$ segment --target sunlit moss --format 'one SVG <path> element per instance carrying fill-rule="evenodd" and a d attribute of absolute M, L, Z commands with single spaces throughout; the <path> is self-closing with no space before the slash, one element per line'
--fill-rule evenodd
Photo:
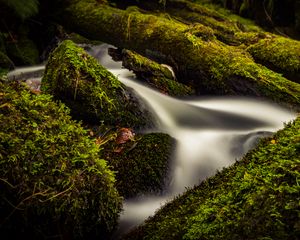
<path fill-rule="evenodd" d="M 286 38 L 282 37 L 272 37 L 261 40 L 255 44 L 248 47 L 247 51 L 249 51 L 254 58 L 258 61 L 289 77 L 293 79 L 298 82 L 300 82 L 300 42 Z"/>
<path fill-rule="evenodd" d="M 132 51 L 127 50 L 123 50 L 121 54 L 123 62 L 123 66 L 133 71 L 136 75 L 138 80 L 145 82 L 162 93 L 167 95 L 174 96 L 186 96 L 194 94 L 194 91 L 189 87 L 183 84 L 176 81 L 175 76 L 173 76 L 173 72 L 167 67 L 161 64 L 160 64 Z"/>

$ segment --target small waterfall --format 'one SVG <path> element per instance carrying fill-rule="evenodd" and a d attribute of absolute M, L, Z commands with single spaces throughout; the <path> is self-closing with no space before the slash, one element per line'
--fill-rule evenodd
<path fill-rule="evenodd" d="M 199 183 L 206 178 L 213 175 L 216 171 L 228 166 L 238 160 L 248 151 L 255 146 L 261 137 L 270 136 L 274 132 L 283 127 L 283 123 L 291 120 L 295 118 L 296 114 L 269 102 L 255 99 L 239 97 L 222 97 L 200 98 L 196 100 L 179 100 L 162 94 L 140 83 L 136 80 L 131 72 L 121 67 L 121 63 L 117 63 L 111 60 L 106 51 L 102 51 L 110 46 L 108 45 L 103 45 L 93 48 L 92 54 L 98 57 L 99 62 L 115 75 L 122 82 L 126 85 L 134 89 L 142 98 L 151 107 L 159 122 L 158 131 L 167 133 L 177 140 L 177 147 L 170 173 L 170 183 L 166 187 L 164 195 L 156 196 L 150 195 L 126 200 L 124 204 L 124 211 L 120 218 L 119 230 L 116 234 L 116 238 L 129 230 L 134 226 L 143 222 L 146 218 L 150 216 L 167 201 L 171 200 L 174 196 L 185 191 L 185 189 Z"/>
<path fill-rule="evenodd" d="M 192 100 L 179 100 L 162 94 L 136 81 L 134 74 L 122 67 L 120 62 L 114 62 L 107 53 L 108 45 L 104 44 L 90 48 L 88 52 L 98 59 L 100 63 L 115 75 L 122 82 L 129 87 L 133 88 L 136 92 L 151 108 L 158 121 L 157 131 L 168 133 L 177 140 L 177 148 L 172 161 L 170 176 L 170 181 L 163 194 L 158 196 L 152 195 L 125 200 L 124 205 L 124 210 L 120 217 L 119 229 L 116 233 L 116 238 L 142 222 L 166 202 L 170 200 L 176 195 L 184 192 L 186 188 L 191 187 L 212 175 L 218 170 L 231 164 L 242 157 L 249 149 L 253 148 L 261 137 L 269 136 L 274 132 L 283 127 L 283 123 L 295 118 L 296 114 L 269 102 L 249 98 L 235 97 L 222 97 L 200 98 Z M 19 69 L 9 75 L 12 78 L 20 73 L 27 74 L 29 69 Z M 42 70 L 42 65 L 32 69 L 38 72 Z"/>

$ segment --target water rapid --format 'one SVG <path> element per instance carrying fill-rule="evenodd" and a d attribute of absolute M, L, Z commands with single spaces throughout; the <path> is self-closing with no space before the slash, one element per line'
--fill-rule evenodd
<path fill-rule="evenodd" d="M 283 123 L 294 119 L 296 114 L 269 102 L 260 100 L 238 97 L 224 97 L 202 98 L 183 101 L 164 95 L 136 81 L 133 74 L 126 69 L 122 69 L 121 64 L 111 60 L 107 53 L 107 46 L 103 45 L 92 49 L 90 53 L 98 59 L 100 63 L 116 76 L 122 82 L 133 89 L 151 108 L 158 121 L 157 131 L 167 133 L 177 140 L 176 151 L 173 156 L 169 180 L 164 192 L 158 196 L 152 195 L 126 200 L 124 204 L 124 210 L 120 218 L 119 229 L 116 234 L 116 238 L 133 227 L 141 223 L 150 216 L 167 201 L 171 200 L 177 194 L 184 192 L 186 188 L 191 187 L 212 175 L 218 170 L 231 164 L 242 157 L 249 149 L 253 148 L 261 137 L 269 136 L 275 131 L 283 127 Z"/>
<path fill-rule="evenodd" d="M 235 97 L 221 97 L 201 98 L 190 100 L 180 100 L 162 94 L 138 82 L 130 71 L 123 69 L 120 62 L 113 62 L 107 52 L 108 44 L 90 48 L 88 52 L 98 59 L 100 63 L 116 76 L 123 83 L 134 90 L 151 109 L 158 123 L 154 131 L 167 133 L 177 140 L 176 150 L 173 154 L 172 165 L 164 192 L 158 195 L 152 195 L 124 200 L 124 210 L 121 215 L 119 223 L 119 228 L 114 238 L 116 238 L 142 222 L 166 202 L 170 200 L 176 195 L 184 192 L 186 188 L 191 187 L 212 175 L 218 170 L 231 164 L 242 157 L 248 150 L 254 147 L 258 140 L 262 137 L 271 135 L 275 131 L 283 127 L 283 123 L 295 118 L 296 114 L 269 102 L 247 98 Z M 23 73 L 20 69 L 9 75 L 10 79 Z M 43 67 L 39 66 L 34 70 L 41 71 Z M 27 81 L 35 82 L 35 78 Z M 23 75 L 30 71 L 24 70 Z"/>

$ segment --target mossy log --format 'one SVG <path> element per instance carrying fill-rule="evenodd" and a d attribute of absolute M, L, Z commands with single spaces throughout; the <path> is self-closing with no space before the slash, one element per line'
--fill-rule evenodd
<path fill-rule="evenodd" d="M 126 68 L 133 71 L 138 79 L 146 83 L 153 88 L 157 89 L 159 91 L 164 94 L 172 96 L 186 96 L 193 95 L 194 91 L 189 87 L 177 81 L 172 69 L 166 65 L 160 64 L 132 51 L 124 49 L 120 51 L 117 49 L 109 49 L 109 53 L 114 57 L 119 59 L 117 60 L 122 60 L 122 65 Z"/>
<path fill-rule="evenodd" d="M 296 40 L 291 39 L 266 32 L 249 21 L 243 19 L 226 12 L 225 10 L 214 10 L 200 4 L 193 3 L 185 0 L 171 0 L 166 3 L 165 10 L 173 17 L 175 17 L 184 22 L 191 25 L 194 28 L 209 28 L 212 36 L 213 34 L 218 40 L 223 42 L 228 45 L 239 46 L 246 49 L 256 61 L 279 73 L 281 73 L 288 79 L 300 83 L 300 42 Z M 194 24 L 200 24 L 198 26 Z"/>
<path fill-rule="evenodd" d="M 300 233 L 299 218 L 299 185 L 298 180 L 300 176 L 299 172 L 300 162 L 300 116 L 295 121 L 286 125 L 284 129 L 277 132 L 274 136 L 262 140 L 256 148 L 245 155 L 242 160 L 216 174 L 164 206 L 152 217 L 143 224 L 121 239 L 135 240 L 142 239 L 235 239 L 298 239 Z"/>
<path fill-rule="evenodd" d="M 116 226 L 118 215 L 121 209 L 121 200 L 114 185 L 115 179 L 113 172 L 108 168 L 106 161 L 100 158 L 100 149 L 81 126 L 70 118 L 68 109 L 63 104 L 54 102 L 50 95 L 42 94 L 36 95 L 31 93 L 30 90 L 15 83 L 10 85 L 0 82 L 0 214 L 0 225 L 1 239 L 44 239 L 48 238 L 71 239 L 92 239 L 99 237 L 104 239 Z"/>
<path fill-rule="evenodd" d="M 247 50 L 254 58 L 258 62 L 265 65 L 269 68 L 281 73 L 288 78 L 300 84 L 300 42 L 282 37 L 275 37 L 270 36 L 269 38 L 263 39 L 259 41 L 255 44 L 248 46 Z"/>
<path fill-rule="evenodd" d="M 175 147 L 175 140 L 167 134 L 161 133 L 155 133 L 131 135 L 132 137 L 123 141 L 122 137 L 126 132 L 132 130 L 123 128 L 109 134 L 102 138 L 102 141 L 107 141 L 103 146 L 103 158 L 106 159 L 116 173 L 116 187 L 121 195 L 127 198 L 136 196 L 142 194 L 154 192 L 158 193 L 162 191 L 166 182 L 166 178 L 169 168 L 172 153 Z"/>
<path fill-rule="evenodd" d="M 176 21 L 148 14 L 143 14 L 136 11 L 126 11 L 118 9 L 106 5 L 98 4 L 96 1 L 90 0 L 88 1 L 74 1 L 68 6 L 58 20 L 66 26 L 92 39 L 99 39 L 119 47 L 134 50 L 143 55 L 148 56 L 159 56 L 167 64 L 171 65 L 175 71 L 178 78 L 182 83 L 186 83 L 190 86 L 195 87 L 199 94 L 238 95 L 265 97 L 285 105 L 298 109 L 300 101 L 300 85 L 290 81 L 278 74 L 254 62 L 253 58 L 245 51 L 231 46 L 227 46 L 216 40 L 206 38 L 207 32 L 205 32 L 205 38 L 202 31 L 194 32 L 191 28 L 184 24 Z"/>
<path fill-rule="evenodd" d="M 194 3 L 186 0 L 169 0 L 164 4 L 163 12 L 168 14 L 167 17 L 176 19 L 190 26 L 192 31 L 197 35 L 197 32 L 201 32 L 201 38 L 216 39 L 228 45 L 237 46 L 244 49 L 254 57 L 255 61 L 266 66 L 273 71 L 280 73 L 291 81 L 300 82 L 300 42 L 298 41 L 276 35 L 265 31 L 256 25 L 250 20 L 245 19 L 233 14 L 228 10 L 222 8 L 215 5 L 198 2 Z M 153 1 L 141 0 L 136 3 L 144 10 L 154 11 L 160 8 L 159 4 L 153 4 Z"/>
<path fill-rule="evenodd" d="M 72 110 L 72 114 L 75 118 L 84 120 L 90 123 L 94 123 L 99 124 L 100 122 L 107 125 L 139 128 L 152 125 L 151 118 L 149 113 L 136 97 L 132 90 L 123 85 L 118 79 L 98 63 L 96 59 L 89 55 L 81 48 L 77 46 L 70 40 L 66 40 L 60 44 L 50 56 L 47 63 L 41 86 L 42 91 L 52 94 L 58 99 L 62 100 Z"/>

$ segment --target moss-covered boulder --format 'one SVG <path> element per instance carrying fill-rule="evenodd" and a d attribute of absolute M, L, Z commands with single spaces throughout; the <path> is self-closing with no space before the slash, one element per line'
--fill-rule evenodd
<path fill-rule="evenodd" d="M 77 46 L 70 40 L 66 40 L 60 44 L 50 56 L 43 76 L 41 89 L 45 92 L 52 94 L 58 99 L 62 100 L 71 110 L 74 117 L 93 123 L 97 123 L 101 122 L 107 125 L 133 127 L 137 128 L 151 124 L 151 119 L 147 111 L 139 102 L 131 90 L 125 86 L 113 75 L 98 63 L 96 59 L 89 55 L 81 48 Z"/>
<path fill-rule="evenodd" d="M 56 104 L 50 95 L 34 95 L 26 88 L 17 85 L 11 86 L 0 82 L 0 216 L 0 225 L 1 239 L 18 239 L 28 237 L 32 239 L 42 239 L 56 237 L 62 239 L 84 238 L 89 239 L 104 237 L 114 228 L 121 208 L 121 200 L 114 185 L 115 180 L 113 172 L 108 168 L 106 161 L 99 157 L 99 147 L 87 136 L 87 132 L 77 123 L 70 119 L 69 111 L 62 103 Z"/>
<path fill-rule="evenodd" d="M 146 83 L 153 88 L 157 89 L 159 91 L 164 94 L 172 96 L 186 96 L 195 94 L 195 91 L 190 87 L 181 83 L 177 82 L 174 74 L 172 69 L 168 65 L 160 64 L 152 60 L 134 52 L 129 50 L 124 49 L 120 51 L 119 49 L 114 49 L 110 48 L 109 52 L 112 57 L 122 61 L 122 65 L 126 68 L 133 71 L 138 79 Z"/>
<path fill-rule="evenodd" d="M 216 174 L 203 182 L 198 186 L 189 190 L 166 205 L 142 225 L 123 238 L 132 240 L 137 239 L 231 239 L 298 239 L 300 233 L 299 216 L 299 195 L 300 189 L 299 185 L 300 149 L 300 116 L 294 122 L 287 124 L 283 130 L 277 132 L 274 136 L 262 140 L 257 148 L 246 154 L 242 160 Z"/>
<path fill-rule="evenodd" d="M 169 165 L 175 145 L 175 140 L 167 134 L 161 133 L 151 133 L 142 135 L 140 134 L 135 135 L 130 129 L 122 128 L 117 131 L 113 132 L 102 138 L 103 141 L 107 141 L 104 147 L 103 156 L 113 168 L 116 173 L 116 186 L 122 196 L 127 197 L 132 197 L 140 194 L 154 192 L 159 192 L 163 190 L 167 174 L 169 169 Z"/>

